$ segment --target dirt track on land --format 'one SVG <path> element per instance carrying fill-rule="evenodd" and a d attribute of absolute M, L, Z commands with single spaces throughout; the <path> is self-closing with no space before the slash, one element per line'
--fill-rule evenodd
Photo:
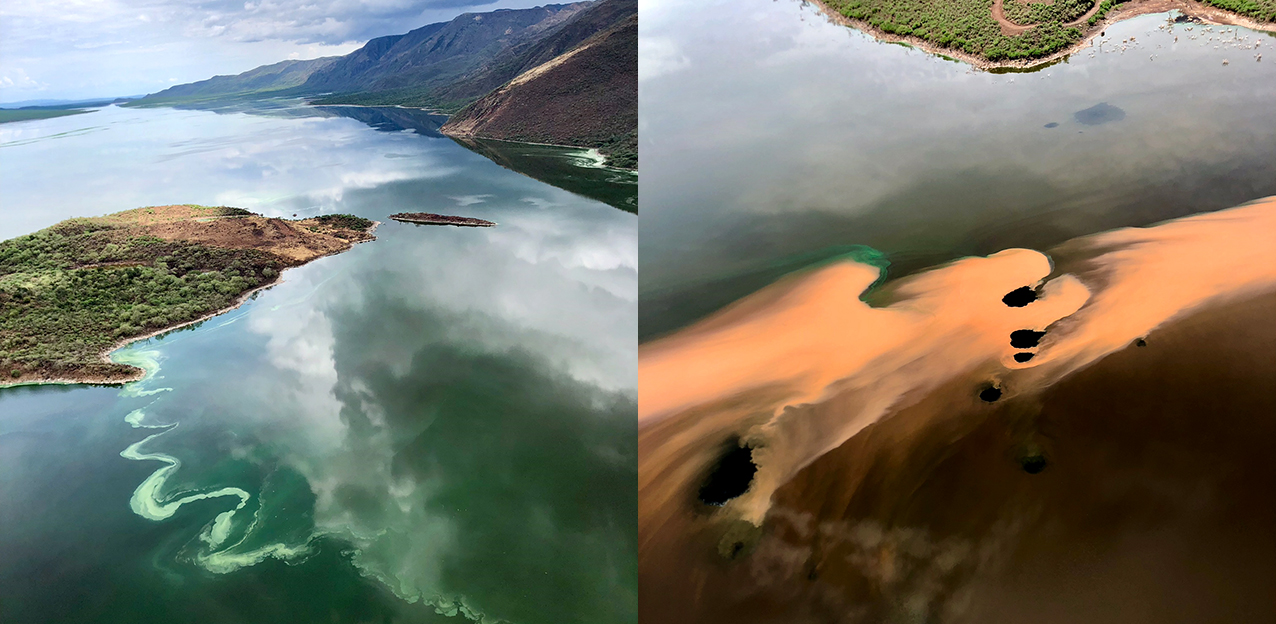
<path fill-rule="evenodd" d="M 1208 24 L 1239 26 L 1261 32 L 1276 32 L 1276 23 L 1263 23 L 1191 0 L 1134 0 L 1116 6 L 1092 27 L 1086 22 L 1093 13 L 1088 13 L 1076 22 L 1071 22 L 1082 29 L 1084 34 L 1081 40 L 1065 49 L 1044 57 L 994 61 L 959 50 L 943 47 L 917 36 L 888 33 L 865 21 L 847 17 L 822 0 L 814 0 L 814 4 L 829 19 L 835 23 L 854 28 L 866 33 L 883 42 L 903 43 L 928 53 L 964 62 L 982 71 L 1003 68 L 1030 68 L 1049 64 L 1070 56 L 1087 47 L 1110 25 L 1145 14 L 1162 13 L 1177 9 Z M 1022 26 L 1009 22 L 999 24 L 1004 28 L 1008 24 L 1016 29 L 1016 35 L 1029 30 L 1032 26 Z M 1000 0 L 996 0 L 996 10 L 1004 11 L 1000 6 Z"/>
<path fill-rule="evenodd" d="M 1036 25 L 1022 25 L 1009 20 L 1004 14 L 1004 0 L 994 0 L 991 10 L 992 17 L 1000 26 L 1003 34 L 1010 36 L 1018 36 Z M 1075 27 L 1087 25 L 1089 20 L 1099 9 L 1101 5 L 1101 0 L 1095 0 L 1091 8 L 1077 20 L 1063 24 L 1064 27 Z M 1053 4 L 1053 0 L 1037 1 L 1034 3 L 1048 4 Z M 1028 1 L 1034 4 L 1033 0 Z"/>

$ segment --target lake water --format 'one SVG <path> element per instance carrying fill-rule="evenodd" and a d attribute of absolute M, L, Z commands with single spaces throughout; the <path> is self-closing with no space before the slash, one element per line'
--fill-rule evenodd
<path fill-rule="evenodd" d="M 1273 385 L 1265 381 L 1271 343 L 1250 319 L 1272 314 L 1272 298 L 1144 325 L 1125 335 L 1120 328 L 1162 293 L 1188 293 L 1194 266 L 1228 257 L 1199 276 L 1219 283 L 1266 263 L 1217 241 L 1165 252 L 1183 268 L 1162 275 L 1138 271 L 1121 291 L 1117 270 L 1074 248 L 1068 273 L 1045 286 L 1043 299 L 1018 311 L 1000 298 L 1050 272 L 1044 256 L 1023 250 L 938 271 L 864 305 L 855 298 L 877 273 L 863 266 L 839 265 L 756 296 L 701 330 L 655 341 L 794 271 L 837 257 L 885 268 L 889 280 L 960 258 L 1020 247 L 1045 251 L 1077 236 L 1231 207 L 1276 193 L 1276 38 L 1242 29 L 1167 23 L 1167 15 L 1149 15 L 1107 27 L 1102 44 L 1035 72 L 989 73 L 833 24 L 812 6 L 791 0 L 644 1 L 641 24 L 640 139 L 645 165 L 640 208 L 640 340 L 645 341 L 640 449 L 640 617 L 667 623 L 1137 622 L 1271 621 L 1264 590 L 1276 577 L 1269 528 L 1276 517 L 1259 476 L 1271 475 Z M 1041 369 L 1079 328 L 1119 338 L 1093 361 L 1050 377 Z M 1154 237 L 1127 233 L 1098 245 L 1116 258 L 1144 253 Z M 1069 282 L 1085 293 L 1061 314 L 1044 317 Z M 1115 300 L 1129 310 L 1086 326 L 1086 315 Z M 1011 357 L 1028 336 L 1043 341 L 1030 360 Z M 988 352 L 947 345 L 987 334 Z M 1032 257 L 1037 269 L 1008 268 L 1013 257 Z"/>
<path fill-rule="evenodd" d="M 376 240 L 284 273 L 284 280 L 238 309 L 186 330 L 131 345 L 113 356 L 153 371 L 146 380 L 123 387 L 47 386 L 0 389 L 0 622 L 456 622 L 464 618 L 546 624 L 636 621 L 635 385 L 636 379 L 637 216 L 515 173 L 423 127 L 403 128 L 279 104 L 268 114 L 108 107 L 89 114 L 0 126 L 0 239 L 21 235 L 69 218 L 174 202 L 238 206 L 275 217 L 344 212 L 382 221 Z M 387 220 L 398 211 L 443 212 L 497 221 L 495 229 L 416 227 Z"/>
<path fill-rule="evenodd" d="M 1229 207 L 1276 191 L 1276 37 L 1241 29 L 1181 24 L 1166 29 L 1166 15 L 1149 15 L 1108 27 L 1102 44 L 1035 73 L 986 73 L 900 45 L 885 44 L 828 20 L 812 6 L 790 0 L 645 1 L 641 18 L 640 138 L 644 161 L 640 252 L 642 257 L 640 331 L 643 341 L 685 325 L 797 268 L 848 252 L 882 252 L 893 277 L 953 259 L 1013 247 L 1042 249 L 1082 234 Z"/>

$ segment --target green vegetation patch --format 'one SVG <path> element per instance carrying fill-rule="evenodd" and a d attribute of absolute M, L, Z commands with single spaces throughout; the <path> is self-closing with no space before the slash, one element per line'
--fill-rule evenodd
<path fill-rule="evenodd" d="M 1101 20 L 1104 19 L 1111 10 L 1120 4 L 1124 3 L 1127 0 L 1103 0 L 1098 11 L 1088 19 L 1088 25 L 1093 26 Z"/>
<path fill-rule="evenodd" d="M 1204 3 L 1252 18 L 1259 21 L 1276 22 L 1276 0 L 1202 0 Z"/>
<path fill-rule="evenodd" d="M 1079 41 L 1082 37 L 1082 30 L 1064 25 L 1084 5 L 1081 15 L 1092 6 L 1087 0 L 1057 0 L 1054 5 L 1015 5 L 1026 11 L 1025 21 L 1036 25 L 1019 35 L 1005 35 L 992 16 L 992 0 L 828 0 L 826 4 L 846 17 L 863 21 L 886 33 L 904 36 L 914 36 L 938 46 L 994 61 L 1040 58 L 1056 53 Z M 1006 2 L 1007 11 L 1012 2 Z"/>
<path fill-rule="evenodd" d="M 1070 23 L 1079 19 L 1094 6 L 1095 0 L 1056 0 L 1052 3 L 1048 4 L 1041 2 L 1028 3 L 1021 0 L 1004 0 L 1003 5 L 1005 16 L 1015 23 L 1023 25 L 1031 25 L 1049 22 L 1060 23 Z"/>
<path fill-rule="evenodd" d="M 863 21 L 888 34 L 917 37 L 936 46 L 961 52 L 991 61 L 1024 60 L 1050 56 L 1080 41 L 1083 35 L 1082 27 L 1070 25 L 1082 19 L 1094 6 L 1095 0 L 1055 0 L 1051 3 L 1003 0 L 1004 15 L 1012 24 L 1031 27 L 1018 35 L 1006 35 L 992 15 L 993 0 L 825 0 L 828 6 L 846 17 Z M 1207 4 L 1265 22 L 1276 22 L 1276 0 L 1201 0 Z M 1096 12 L 1085 21 L 1084 27 L 1093 27 L 1126 0 L 1103 0 Z"/>
<path fill-rule="evenodd" d="M 224 249 L 183 241 L 168 241 L 111 223 L 108 219 L 71 219 L 41 231 L 0 243 L 0 383 L 48 378 L 110 381 L 124 379 L 137 372 L 133 367 L 100 361 L 100 354 L 119 341 L 194 320 L 227 307 L 247 291 L 272 282 L 286 264 L 271 253 L 249 249 Z"/>
<path fill-rule="evenodd" d="M 361 231 L 365 231 L 372 227 L 374 221 L 352 215 L 346 214 L 333 214 L 315 217 L 314 220 L 330 227 Z"/>
<path fill-rule="evenodd" d="M 625 135 L 615 135 L 594 145 L 605 157 L 607 166 L 624 169 L 638 170 L 638 144 L 637 129 Z"/>

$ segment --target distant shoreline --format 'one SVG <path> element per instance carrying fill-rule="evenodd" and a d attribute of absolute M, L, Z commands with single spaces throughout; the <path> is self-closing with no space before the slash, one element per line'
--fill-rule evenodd
<path fill-rule="evenodd" d="M 0 109 L 0 124 L 57 118 L 94 112 L 94 110 L 78 108 L 72 109 L 54 109 L 35 107 L 30 108 L 8 109 Z"/>
<path fill-rule="evenodd" d="M 432 114 L 449 117 L 449 114 L 438 109 L 397 104 L 330 104 L 316 103 L 306 99 L 305 105 L 312 107 L 337 107 L 360 108 L 394 108 L 423 111 Z"/>
<path fill-rule="evenodd" d="M 915 36 L 888 33 L 862 20 L 847 17 L 823 0 L 810 0 L 826 17 L 835 23 L 861 31 L 882 42 L 908 45 L 935 56 L 965 63 L 983 71 L 1002 69 L 1031 69 L 1056 63 L 1088 47 L 1108 27 L 1127 20 L 1144 15 L 1164 13 L 1177 9 L 1185 15 L 1198 19 L 1206 24 L 1220 26 L 1237 26 L 1260 32 L 1276 33 L 1276 23 L 1262 23 L 1238 14 L 1190 0 L 1135 0 L 1118 5 L 1092 26 L 1082 25 L 1083 37 L 1075 43 L 1050 55 L 1028 59 L 994 61 L 961 51 L 943 47 Z M 1097 7 L 1103 0 L 1096 0 Z"/>
<path fill-rule="evenodd" d="M 576 150 L 584 152 L 583 156 L 593 161 L 590 165 L 578 165 L 584 168 L 604 169 L 611 171 L 638 174 L 640 169 L 619 167 L 606 164 L 607 158 L 595 147 L 571 145 L 504 139 L 465 134 L 456 134 L 440 131 L 443 135 L 455 141 L 462 142 L 470 140 L 478 140 L 498 142 L 519 145 L 529 145 Z"/>
<path fill-rule="evenodd" d="M 608 158 L 596 147 L 513 140 L 471 135 L 452 134 L 445 132 L 440 132 L 446 136 L 454 140 L 462 141 L 472 139 L 479 139 L 487 141 L 497 141 L 511 144 L 540 146 L 576 150 L 582 151 L 584 156 L 594 162 L 588 165 L 578 165 L 587 168 L 604 169 L 612 171 L 638 174 L 639 169 L 613 166 L 607 163 Z"/>

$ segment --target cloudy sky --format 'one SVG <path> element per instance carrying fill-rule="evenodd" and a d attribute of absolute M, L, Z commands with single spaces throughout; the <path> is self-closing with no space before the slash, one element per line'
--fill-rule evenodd
<path fill-rule="evenodd" d="M 232 74 L 289 58 L 310 58 L 348 53 L 373 37 L 401 33 L 429 23 L 448 20 L 461 13 L 538 6 L 555 0 L 0 0 L 0 102 L 108 97 L 142 94 L 220 74 Z"/>

